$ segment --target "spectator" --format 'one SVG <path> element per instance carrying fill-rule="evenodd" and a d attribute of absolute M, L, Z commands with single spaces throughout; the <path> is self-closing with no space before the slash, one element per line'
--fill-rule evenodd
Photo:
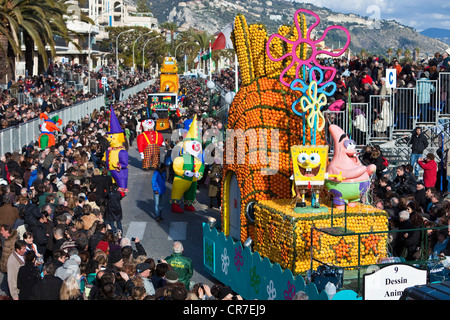
<path fill-rule="evenodd" d="M 9 195 L 5 195 L 4 197 L 3 195 L 3 204 L 0 208 L 0 225 L 6 224 L 12 226 L 13 226 L 16 221 L 16 220 L 20 218 L 19 213 L 17 207 L 13 206 L 13 202 L 10 196 Z"/>
<path fill-rule="evenodd" d="M 184 249 L 182 243 L 179 241 L 175 241 L 173 245 L 172 251 L 173 253 L 169 256 L 164 259 L 178 274 L 179 281 L 185 285 L 186 289 L 190 289 L 190 280 L 193 275 L 193 266 L 192 261 L 189 257 L 183 256 Z"/>
<path fill-rule="evenodd" d="M 116 188 L 114 188 L 107 194 L 106 199 L 107 203 L 104 218 L 105 223 L 111 227 L 113 232 L 119 231 L 123 233 L 122 223 L 121 222 L 123 217 L 122 212 L 122 208 L 121 201 L 125 195 L 124 193 L 120 191 Z"/>
<path fill-rule="evenodd" d="M 397 174 L 397 175 L 393 181 L 396 192 L 400 195 L 410 195 L 415 194 L 417 187 L 417 182 L 413 175 L 410 173 L 406 171 L 404 166 L 398 166 L 396 170 Z"/>
<path fill-rule="evenodd" d="M 62 287 L 63 280 L 60 278 L 55 276 L 55 267 L 52 262 L 48 262 L 44 264 L 43 271 L 43 278 L 39 279 L 39 280 L 33 287 L 31 296 L 30 300 L 59 300 L 61 287 Z"/>
<path fill-rule="evenodd" d="M 411 157 L 410 162 L 411 164 L 414 168 L 414 174 L 416 178 L 419 176 L 419 167 L 417 163 L 418 159 L 423 156 L 422 155 L 424 151 L 427 147 L 428 145 L 428 141 L 423 132 L 421 128 L 417 127 L 412 134 L 412 135 L 408 144 L 411 144 Z"/>
<path fill-rule="evenodd" d="M 7 264 L 7 278 L 9 291 L 11 296 L 13 300 L 19 300 L 19 289 L 17 284 L 17 280 L 18 274 L 20 267 L 25 264 L 24 257 L 23 257 L 26 252 L 26 243 L 22 240 L 16 240 L 14 247 L 14 252 L 8 257 Z"/>
<path fill-rule="evenodd" d="M 17 279 L 17 287 L 19 291 L 19 300 L 29 300 L 31 296 L 33 286 L 37 283 L 40 278 L 40 272 L 36 264 L 36 260 L 37 256 L 33 250 L 28 250 L 24 255 L 24 265 L 20 267 L 18 272 Z"/>
<path fill-rule="evenodd" d="M 151 276 L 151 265 L 148 263 L 144 263 L 137 264 L 136 266 L 136 270 L 138 279 L 141 280 L 138 282 L 142 282 L 142 285 L 145 289 L 145 291 L 147 295 L 155 295 L 155 289 L 149 277 Z"/>
<path fill-rule="evenodd" d="M 73 301 L 84 300 L 84 298 L 81 292 L 80 287 L 79 281 L 75 275 L 71 275 L 65 279 L 64 280 L 61 286 L 59 298 L 61 299 L 59 300 L 66 300 Z"/>
<path fill-rule="evenodd" d="M 3 275 L 3 279 L 1 285 L 1 290 L 5 292 L 8 295 L 10 295 L 10 292 L 8 288 L 7 265 L 8 260 L 10 255 L 14 252 L 15 248 L 15 244 L 19 239 L 19 237 L 16 230 L 11 228 L 11 226 L 5 224 L 0 226 L 2 253 L 0 260 L 0 270 Z"/>
<path fill-rule="evenodd" d="M 427 188 L 436 186 L 437 176 L 437 172 L 438 168 L 437 163 L 436 163 L 434 154 L 430 153 L 428 153 L 426 157 L 426 159 L 420 158 L 418 159 L 418 163 L 420 167 L 424 170 L 423 177 L 424 183 Z"/>

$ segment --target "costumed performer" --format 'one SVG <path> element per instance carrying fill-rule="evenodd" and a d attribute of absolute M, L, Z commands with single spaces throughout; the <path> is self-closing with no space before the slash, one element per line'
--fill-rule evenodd
<path fill-rule="evenodd" d="M 113 107 L 111 105 L 110 116 L 110 126 L 106 138 L 110 145 L 105 153 L 103 160 L 104 160 L 111 175 L 118 187 L 118 191 L 125 193 L 128 192 L 127 184 L 128 182 L 128 168 L 129 155 L 124 146 L 125 139 L 124 132 L 115 114 Z"/>
<path fill-rule="evenodd" d="M 183 142 L 183 149 L 181 155 L 175 158 L 173 162 L 173 167 L 175 175 L 173 182 L 173 186 L 172 190 L 171 199 L 172 212 L 179 213 L 183 213 L 183 208 L 181 208 L 182 200 L 184 197 L 184 209 L 188 211 L 195 211 L 193 204 L 195 200 L 197 188 L 197 181 L 202 179 L 204 171 L 204 165 L 201 160 L 202 152 L 202 144 L 199 135 L 199 130 L 197 122 L 197 116 L 195 115 L 189 130 Z"/>
<path fill-rule="evenodd" d="M 45 113 L 41 113 L 39 118 L 44 120 L 40 127 L 41 133 L 38 140 L 40 149 L 43 150 L 47 147 L 50 147 L 55 145 L 54 131 L 59 131 L 61 130 L 57 127 L 62 125 L 62 120 L 57 116 L 50 118 Z"/>
<path fill-rule="evenodd" d="M 142 161 L 142 169 L 146 171 L 150 169 L 155 170 L 159 167 L 160 163 L 160 147 L 165 146 L 164 139 L 162 134 L 154 130 L 155 125 L 155 121 L 151 119 L 145 119 L 140 123 L 143 129 L 142 133 L 138 135 L 137 140 L 138 151 L 139 151 Z"/>

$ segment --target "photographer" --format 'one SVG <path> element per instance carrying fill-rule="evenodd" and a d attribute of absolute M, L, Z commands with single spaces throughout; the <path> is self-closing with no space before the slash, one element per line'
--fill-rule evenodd
<path fill-rule="evenodd" d="M 420 158 L 418 159 L 418 163 L 420 167 L 424 170 L 423 177 L 424 182 L 426 188 L 433 187 L 435 187 L 437 179 L 437 174 L 438 168 L 437 163 L 436 163 L 434 154 L 430 153 L 428 153 L 426 157 L 426 159 Z"/>

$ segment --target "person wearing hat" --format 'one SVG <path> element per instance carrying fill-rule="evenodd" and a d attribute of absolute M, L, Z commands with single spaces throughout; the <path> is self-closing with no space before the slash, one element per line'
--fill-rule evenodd
<path fill-rule="evenodd" d="M 161 287 L 155 290 L 155 299 L 158 300 L 165 299 L 166 297 L 169 293 L 172 288 L 176 287 L 180 287 L 185 290 L 186 290 L 185 285 L 181 282 L 179 280 L 178 273 L 174 270 L 168 270 L 165 275 L 165 284 Z"/>
<path fill-rule="evenodd" d="M 151 169 L 153 170 L 157 169 L 160 163 L 160 147 L 165 146 L 164 139 L 163 135 L 155 130 L 155 121 L 149 118 L 143 118 L 140 125 L 142 126 L 143 132 L 137 136 L 137 144 L 139 153 L 142 160 L 142 169 L 146 171 Z"/>
<path fill-rule="evenodd" d="M 193 204 L 195 200 L 197 188 L 197 181 L 202 179 L 204 171 L 204 164 L 202 160 L 202 144 L 201 137 L 199 137 L 199 127 L 197 121 L 197 116 L 195 115 L 188 132 L 183 142 L 183 149 L 182 154 L 174 159 L 173 163 L 173 167 L 175 175 L 173 182 L 173 185 L 170 202 L 172 207 L 172 212 L 177 213 L 183 213 L 183 208 L 181 208 L 182 199 L 184 198 L 184 209 L 188 211 L 195 211 Z"/>
<path fill-rule="evenodd" d="M 151 265 L 148 263 L 143 263 L 137 264 L 136 268 L 137 276 L 143 281 L 143 285 L 146 291 L 147 295 L 151 295 L 151 296 L 155 295 L 155 290 L 152 282 L 149 278 L 151 271 Z"/>
<path fill-rule="evenodd" d="M 113 108 L 111 105 L 110 122 L 110 127 L 106 137 L 109 142 L 109 147 L 104 154 L 103 161 L 105 161 L 111 175 L 118 187 L 118 191 L 125 193 L 128 193 L 128 163 L 129 155 L 123 144 L 125 140 L 124 133 L 116 116 Z"/>
<path fill-rule="evenodd" d="M 173 246 L 171 255 L 165 258 L 165 260 L 174 270 L 178 275 L 178 280 L 185 285 L 186 289 L 190 290 L 189 289 L 190 285 L 190 280 L 193 275 L 193 264 L 191 259 L 183 255 L 184 249 L 182 243 L 178 241 L 175 241 Z M 167 272 L 166 274 L 166 280 L 167 278 Z"/>

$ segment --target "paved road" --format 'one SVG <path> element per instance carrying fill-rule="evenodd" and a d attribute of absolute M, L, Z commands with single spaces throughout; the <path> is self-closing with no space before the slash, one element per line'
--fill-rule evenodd
<path fill-rule="evenodd" d="M 165 219 L 157 223 L 154 219 L 154 203 L 151 182 L 153 171 L 142 171 L 141 166 L 141 161 L 136 147 L 129 147 L 129 194 L 121 201 L 124 212 L 123 227 L 125 236 L 130 238 L 136 236 L 142 238 L 141 242 L 146 250 L 148 256 L 156 260 L 168 256 L 174 241 L 181 240 L 185 249 L 185 255 L 193 259 L 194 269 L 194 275 L 191 281 L 205 283 L 211 285 L 217 282 L 203 269 L 202 244 L 202 223 L 207 221 L 210 216 L 220 221 L 220 212 L 216 209 L 209 209 L 209 198 L 207 194 L 207 186 L 201 184 L 197 193 L 197 199 L 194 205 L 197 212 L 186 212 L 182 214 L 171 213 L 169 201 L 172 185 L 166 181 L 167 192 L 163 199 L 164 210 L 161 216 Z"/>

